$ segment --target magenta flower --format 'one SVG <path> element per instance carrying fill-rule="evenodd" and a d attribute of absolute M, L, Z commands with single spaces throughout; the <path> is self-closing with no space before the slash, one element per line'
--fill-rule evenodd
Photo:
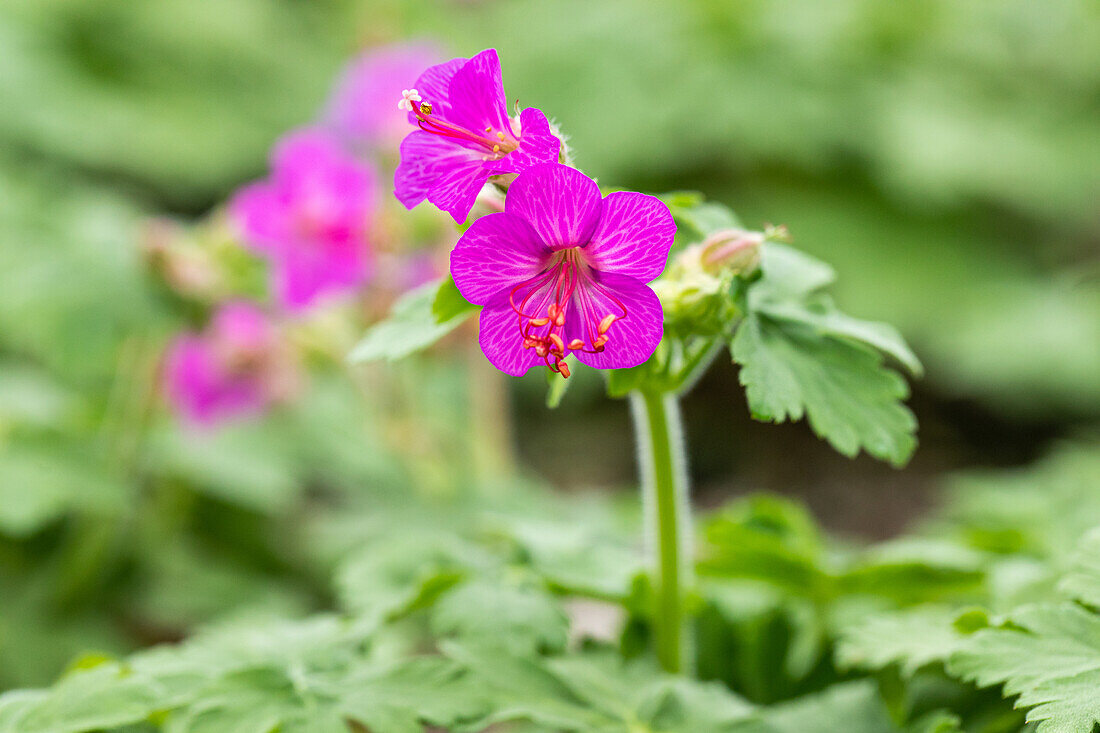
<path fill-rule="evenodd" d="M 421 73 L 440 58 L 439 50 L 432 44 L 423 42 L 379 47 L 363 53 L 349 64 L 330 98 L 323 118 L 325 126 L 333 130 L 336 135 L 356 147 L 386 148 L 391 146 L 396 147 L 408 130 L 408 115 L 393 104 L 401 96 L 402 90 L 412 86 Z"/>
<path fill-rule="evenodd" d="M 297 373 L 288 354 L 279 342 L 277 331 L 260 309 L 248 302 L 231 302 L 220 307 L 202 334 L 186 333 L 178 337 L 170 347 L 165 359 L 164 386 L 169 401 L 179 413 L 195 424 L 209 426 L 229 418 L 260 413 L 272 403 L 286 398 L 293 392 L 297 382 Z"/>
<path fill-rule="evenodd" d="M 493 176 L 519 173 L 535 164 L 559 161 L 561 142 L 552 132 L 546 116 L 539 109 L 527 108 L 516 119 L 508 116 L 497 51 L 489 48 L 468 60 L 459 58 L 430 68 L 416 80 L 416 89 L 406 89 L 398 106 L 409 111 L 409 120 L 421 129 L 410 133 L 401 144 L 401 161 L 395 174 L 395 195 L 409 209 L 426 199 L 451 215 L 457 223 L 465 220 L 484 184 Z"/>
<path fill-rule="evenodd" d="M 305 308 L 324 296 L 353 290 L 363 282 L 368 273 L 369 256 L 367 233 L 374 197 L 375 184 L 371 171 L 343 150 L 334 140 L 315 129 L 291 133 L 277 145 L 272 156 L 272 175 L 268 180 L 252 184 L 239 191 L 230 204 L 230 211 L 248 244 L 271 260 L 279 300 L 293 311 Z"/>
<path fill-rule="evenodd" d="M 451 256 L 451 273 L 460 292 L 471 302 L 485 306 L 480 315 L 480 345 L 487 358 L 500 370 L 519 377 L 540 361 L 566 377 L 570 374 L 563 358 L 572 352 L 580 362 L 599 369 L 633 367 L 649 359 L 663 335 L 663 312 L 658 298 L 646 284 L 662 273 L 676 229 L 670 212 L 658 198 L 637 193 L 617 192 L 602 198 L 595 182 L 569 166 L 553 163 L 534 166 L 519 175 L 509 189 L 504 212 L 479 218 L 460 239 Z"/>

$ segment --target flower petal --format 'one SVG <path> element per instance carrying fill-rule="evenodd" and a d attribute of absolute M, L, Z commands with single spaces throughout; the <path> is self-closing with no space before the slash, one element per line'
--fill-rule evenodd
<path fill-rule="evenodd" d="M 630 277 L 612 273 L 595 273 L 599 287 L 588 285 L 578 289 L 572 298 L 577 315 L 584 314 L 582 318 L 567 318 L 564 339 L 567 343 L 577 338 L 590 345 L 592 332 L 604 316 L 623 312 L 611 296 L 626 307 L 627 316 L 613 323 L 608 332 L 609 340 L 601 353 L 573 352 L 583 364 L 601 369 L 634 367 L 644 362 L 652 355 L 663 335 L 663 312 L 658 298 L 648 286 Z"/>
<path fill-rule="evenodd" d="M 288 133 L 277 142 L 271 155 L 271 165 L 274 181 L 281 183 L 292 183 L 316 174 L 317 170 L 324 170 L 345 156 L 341 147 L 330 134 L 316 128 L 301 128 Z"/>
<path fill-rule="evenodd" d="M 561 140 L 552 133 L 547 117 L 538 108 L 526 108 L 520 114 L 520 147 L 499 160 L 485 165 L 492 168 L 494 173 L 519 173 L 537 164 L 551 162 L 558 162 L 560 156 Z"/>
<path fill-rule="evenodd" d="M 217 339 L 224 341 L 244 350 L 260 351 L 271 346 L 275 337 L 272 327 L 265 314 L 259 307 L 248 301 L 229 301 L 223 304 L 211 319 L 209 330 Z"/>
<path fill-rule="evenodd" d="M 247 376 L 227 375 L 218 364 L 210 345 L 205 338 L 191 334 L 184 334 L 177 339 L 166 355 L 164 377 L 167 397 L 177 411 L 194 424 L 208 427 L 227 417 L 260 411 L 268 403 L 259 382 Z"/>
<path fill-rule="evenodd" d="M 494 295 L 504 290 L 509 290 L 539 273 L 551 253 L 527 222 L 521 218 L 507 213 L 498 213 L 479 218 L 462 236 L 451 254 L 450 269 L 456 285 L 465 298 L 473 303 L 485 305 Z"/>
<path fill-rule="evenodd" d="M 482 169 L 482 157 L 453 140 L 421 131 L 416 131 L 407 135 L 401 145 L 401 161 L 395 172 L 395 196 L 410 210 L 426 198 L 452 215 L 457 223 L 465 220 L 489 174 Z"/>
<path fill-rule="evenodd" d="M 615 192 L 604 198 L 601 219 L 584 252 L 591 266 L 603 272 L 612 272 L 631 277 L 643 283 L 649 282 L 663 273 L 676 230 L 672 215 L 666 205 L 655 197 L 634 192 Z"/>
<path fill-rule="evenodd" d="M 486 127 L 509 134 L 512 130 L 509 125 L 499 60 L 495 49 L 488 49 L 474 56 L 455 72 L 450 81 L 448 92 L 448 108 L 445 113 L 445 119 L 482 135 Z"/>
<path fill-rule="evenodd" d="M 451 107 L 449 96 L 450 83 L 457 71 L 465 65 L 468 60 L 464 58 L 457 58 L 450 61 L 430 67 L 417 78 L 415 87 L 423 101 L 432 104 L 433 113 L 446 117 Z M 409 111 L 408 119 L 411 124 L 417 125 L 417 117 Z"/>
<path fill-rule="evenodd" d="M 481 311 L 479 323 L 479 344 L 486 357 L 495 367 L 512 376 L 522 376 L 533 366 L 541 361 L 533 349 L 524 349 L 520 335 L 518 318 L 509 301 L 509 290 L 504 290 L 494 296 Z"/>
<path fill-rule="evenodd" d="M 289 229 L 287 216 L 288 206 L 284 196 L 280 196 L 268 182 L 261 182 L 248 185 L 236 192 L 229 205 L 230 217 L 239 229 L 242 236 L 251 247 L 262 251 L 277 247 L 286 237 Z"/>
<path fill-rule="evenodd" d="M 518 176 L 509 188 L 505 211 L 522 217 L 530 223 L 547 245 L 554 249 L 586 244 L 599 222 L 602 203 L 599 189 L 594 181 L 575 169 L 558 163 L 544 163 L 529 168 Z"/>
<path fill-rule="evenodd" d="M 281 303 L 290 310 L 299 310 L 309 306 L 324 296 L 352 290 L 362 283 L 367 274 L 367 265 L 362 252 L 353 238 L 341 241 L 325 242 L 301 242 L 286 249 L 278 260 L 275 269 L 275 276 Z"/>

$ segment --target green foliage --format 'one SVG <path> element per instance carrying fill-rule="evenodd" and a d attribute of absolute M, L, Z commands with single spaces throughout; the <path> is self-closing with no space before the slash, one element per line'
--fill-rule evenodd
<path fill-rule="evenodd" d="M 715 202 L 708 202 L 702 194 L 697 192 L 671 192 L 660 197 L 669 208 L 678 227 L 677 238 L 682 243 L 700 242 L 714 232 L 726 229 L 740 228 L 742 224 L 736 215 L 727 207 Z"/>
<path fill-rule="evenodd" d="M 844 668 L 882 669 L 898 663 L 904 676 L 911 677 L 919 670 L 929 664 L 941 663 L 960 647 L 964 637 L 952 624 L 959 612 L 950 608 L 929 605 L 872 616 L 846 630 L 836 652 L 838 663 Z"/>
<path fill-rule="evenodd" d="M 1085 536 L 1073 558 L 1071 568 L 1063 577 L 1058 587 L 1061 592 L 1095 609 L 1100 609 L 1100 526 Z"/>
<path fill-rule="evenodd" d="M 487 724 L 509 721 L 529 721 L 552 730 L 577 731 L 598 731 L 602 733 L 687 733 L 691 731 L 767 731 L 753 721 L 753 707 L 715 685 L 695 683 L 661 674 L 645 663 L 624 664 L 616 655 L 601 653 L 581 654 L 543 660 L 512 656 L 500 649 L 449 646 L 444 650 L 470 669 L 495 703 L 496 710 L 469 730 L 479 730 Z"/>
<path fill-rule="evenodd" d="M 983 686 L 1002 684 L 1006 695 L 1018 696 L 1016 705 L 1028 708 L 1027 720 L 1037 722 L 1040 733 L 1090 733 L 1100 721 L 1100 700 L 1095 692 L 1100 685 L 1100 616 L 1095 609 L 1069 603 L 1025 605 L 1008 614 L 999 625 L 978 630 L 950 656 L 949 670 L 954 674 Z M 1090 602 L 1096 599 L 1098 587 L 1094 574 L 1100 551 L 1095 532 L 1085 540 L 1070 572 L 1063 581 L 1065 592 L 1081 601 Z"/>
<path fill-rule="evenodd" d="M 118 661 L 96 656 L 79 663 L 51 689 L 0 696 L 0 731 L 73 733 L 147 723 L 169 731 L 348 731 L 348 720 L 377 732 L 413 733 L 426 724 L 476 732 L 504 722 L 534 731 L 824 733 L 840 729 L 888 733 L 1013 732 L 1022 724 L 1007 702 L 965 684 L 1002 685 L 1044 730 L 1086 732 L 1096 718 L 1094 687 L 1100 666 L 1100 618 L 1091 607 L 1065 601 L 1026 605 L 993 618 L 972 605 L 992 599 L 992 580 L 1003 557 L 959 544 L 933 522 L 931 532 L 858 549 L 832 541 L 797 503 L 761 496 L 738 501 L 707 519 L 693 610 L 697 632 L 696 666 L 705 683 L 660 674 L 644 650 L 648 611 L 644 580 L 636 581 L 638 554 L 619 542 L 596 506 L 574 515 L 533 495 L 520 503 L 540 509 L 540 519 L 449 512 L 447 522 L 419 509 L 420 521 L 404 517 L 398 535 L 382 516 L 364 522 L 337 578 L 345 616 L 322 615 L 294 622 L 247 616 L 212 627 L 180 645 L 154 648 Z M 627 627 L 642 631 L 642 653 L 627 661 L 615 646 L 572 638 L 582 621 L 563 605 L 561 595 L 593 598 L 627 610 Z M 1095 598 L 1096 534 L 1090 534 L 1073 555 L 1060 587 L 1081 602 Z M 1045 468 L 1038 469 L 1030 491 L 1042 496 Z M 876 678 L 845 681 L 871 670 Z"/>
<path fill-rule="evenodd" d="M 498 643 L 512 653 L 523 654 L 540 650 L 559 651 L 564 648 L 567 640 L 568 621 L 546 591 L 537 587 L 497 583 L 477 578 L 445 593 L 434 608 L 431 621 L 433 632 L 442 637 L 453 636 L 484 644 Z"/>
<path fill-rule="evenodd" d="M 401 297 L 394 305 L 392 312 L 387 319 L 371 327 L 349 355 L 349 359 L 354 362 L 366 362 L 384 359 L 393 361 L 403 358 L 428 347 L 453 330 L 478 309 L 462 298 L 450 277 L 438 282 L 425 284 Z"/>
<path fill-rule="evenodd" d="M 265 420 L 199 439 L 161 420 L 155 394 L 157 360 L 167 336 L 198 321 L 147 280 L 133 242 L 147 209 L 196 213 L 261 171 L 272 139 L 311 117 L 364 25 L 356 3 L 220 0 L 216 9 L 188 0 L 9 0 L 0 17 L 0 399 L 0 687 L 46 684 L 80 650 L 110 651 L 80 657 L 52 687 L 0 695 L 0 733 L 167 732 L 475 730 L 499 721 L 518 731 L 1019 732 L 1024 726 L 1001 687 L 1046 731 L 1090 731 L 1096 723 L 1098 589 L 1096 449 L 1064 449 L 1031 469 L 956 478 L 945 513 L 906 539 L 859 549 L 826 536 L 797 506 L 755 497 L 707 521 L 693 605 L 700 682 L 660 675 L 647 660 L 648 594 L 635 516 L 618 525 L 589 516 L 615 513 L 598 499 L 568 512 L 510 481 L 491 499 L 467 485 L 469 444 L 456 364 L 434 371 L 417 363 L 363 399 L 311 351 L 309 397 Z M 842 451 L 902 462 L 913 447 L 900 378 L 885 360 L 919 374 L 920 365 L 893 329 L 844 316 L 821 291 L 829 285 L 844 305 L 897 322 L 929 361 L 931 399 L 960 397 L 1049 419 L 1094 418 L 1100 401 L 1100 297 L 1087 267 L 1095 215 L 1097 23 L 1085 0 L 971 4 L 937 0 L 892 8 L 864 0 L 834 4 L 685 2 L 519 2 L 369 8 L 371 33 L 438 29 L 459 54 L 499 45 L 510 91 L 561 118 L 587 171 L 609 181 L 657 189 L 693 173 L 752 222 L 778 214 L 839 272 L 781 245 L 769 244 L 763 276 L 727 282 L 704 337 L 668 339 L 651 365 L 609 374 L 611 392 L 686 389 L 738 323 L 754 361 L 753 411 L 773 419 L 802 417 Z M 420 292 L 362 348 L 389 360 L 428 347 L 473 313 L 448 280 Z M 691 193 L 666 197 L 679 226 L 678 247 L 739 223 L 729 209 Z M 603 646 L 576 640 L 582 621 L 560 601 L 579 595 L 626 619 L 626 641 Z M 393 404 L 431 404 L 431 416 L 394 415 Z M 340 611 L 297 621 L 271 619 L 334 606 Z M 557 378 L 547 399 L 558 402 L 568 382 Z M 881 436 L 866 427 L 870 416 L 889 426 Z M 187 637 L 127 656 L 132 648 Z"/>
<path fill-rule="evenodd" d="M 887 325 L 860 321 L 838 312 L 818 290 L 833 280 L 831 271 L 819 262 L 779 245 L 771 244 L 764 249 L 763 276 L 748 288 L 748 315 L 740 325 L 730 348 L 735 361 L 742 365 L 741 381 L 746 387 L 750 408 L 758 419 L 779 422 L 807 417 L 814 432 L 850 458 L 863 449 L 876 457 L 900 466 L 906 462 L 915 448 L 916 419 L 901 402 L 909 394 L 904 378 L 883 365 L 882 350 L 919 374 L 920 364 L 897 333 Z"/>
<path fill-rule="evenodd" d="M 791 594 L 820 603 L 829 602 L 847 596 L 874 596 L 904 605 L 947 598 L 963 598 L 979 588 L 984 577 L 982 556 L 956 544 L 931 540 L 912 540 L 888 542 L 859 552 L 844 551 L 827 545 L 801 507 L 772 497 L 758 496 L 735 502 L 709 519 L 705 527 L 706 544 L 700 563 L 700 570 L 715 577 L 762 580 Z"/>
<path fill-rule="evenodd" d="M 842 730 L 858 733 L 887 733 L 899 730 L 890 718 L 873 685 L 867 682 L 856 682 L 832 687 L 825 691 L 788 704 L 778 706 L 768 714 L 766 719 L 779 733 L 812 733 Z"/>

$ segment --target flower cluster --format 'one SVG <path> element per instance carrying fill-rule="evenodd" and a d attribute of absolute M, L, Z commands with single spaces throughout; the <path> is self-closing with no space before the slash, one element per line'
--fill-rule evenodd
<path fill-rule="evenodd" d="M 463 235 L 451 256 L 451 274 L 460 292 L 469 301 L 482 307 L 479 343 L 490 362 L 507 374 L 522 375 L 539 362 L 567 378 L 570 372 L 566 357 L 573 354 L 579 362 L 598 368 L 625 368 L 641 364 L 651 355 L 662 337 L 663 317 L 660 301 L 646 284 L 662 274 L 676 228 L 667 206 L 652 196 L 620 191 L 603 198 L 595 181 L 561 162 L 561 142 L 540 110 L 529 108 L 513 118 L 508 116 L 497 53 L 488 49 L 469 59 L 457 59 L 428 69 L 412 88 L 404 90 L 398 104 L 418 128 L 401 143 L 401 162 L 395 174 L 395 194 L 410 209 L 425 199 L 464 222 L 484 185 L 491 181 L 507 192 L 503 211 L 478 218 Z"/>
<path fill-rule="evenodd" d="M 429 66 L 435 51 L 421 45 L 379 49 L 357 60 L 345 74 L 317 123 L 286 135 L 273 149 L 269 178 L 243 187 L 228 205 L 230 219 L 245 246 L 268 261 L 276 309 L 295 315 L 361 288 L 375 270 L 395 282 L 422 280 L 431 269 L 423 258 L 407 258 L 417 272 L 401 272 L 370 243 L 378 237 L 393 236 L 393 227 L 379 226 L 375 171 L 396 142 L 396 126 L 413 127 L 400 143 L 393 185 L 397 199 L 409 209 L 426 200 L 461 224 L 468 219 L 480 195 L 486 204 L 451 253 L 450 270 L 456 287 L 467 300 L 481 307 L 479 344 L 491 363 L 508 374 L 521 375 L 539 363 L 568 378 L 570 358 L 600 369 L 632 367 L 647 360 L 662 338 L 664 318 L 660 301 L 648 284 L 662 274 L 676 229 L 667 206 L 654 197 L 625 191 L 603 196 L 595 181 L 565 164 L 562 139 L 539 108 L 508 111 L 496 50 Z M 209 425 L 234 415 L 256 413 L 291 394 L 296 372 L 276 338 L 279 328 L 261 308 L 245 302 L 230 302 L 217 309 L 204 332 L 180 335 L 166 356 L 165 385 L 170 401 L 196 424 Z M 177 261 L 158 248 L 156 261 L 179 282 Z"/>
<path fill-rule="evenodd" d="M 392 100 L 439 57 L 433 45 L 422 43 L 378 48 L 351 62 L 316 122 L 287 134 L 273 147 L 268 178 L 242 187 L 226 207 L 235 236 L 234 250 L 244 248 L 267 262 L 273 304 L 271 317 L 259 306 L 235 299 L 217 306 L 233 293 L 253 292 L 251 256 L 245 264 L 202 238 L 217 227 L 195 227 L 195 236 L 160 225 L 150 229 L 147 245 L 149 265 L 178 296 L 214 308 L 207 327 L 199 334 L 186 332 L 175 340 L 165 358 L 164 383 L 168 399 L 182 415 L 195 424 L 210 426 L 237 415 L 256 414 L 285 395 L 286 360 L 274 340 L 283 314 L 298 317 L 318 307 L 359 292 L 378 273 L 398 283 L 422 281 L 434 271 L 430 259 L 415 253 L 381 254 L 376 245 L 390 234 L 382 223 L 376 169 L 392 166 L 392 155 L 407 127 L 407 114 L 394 108 Z"/>

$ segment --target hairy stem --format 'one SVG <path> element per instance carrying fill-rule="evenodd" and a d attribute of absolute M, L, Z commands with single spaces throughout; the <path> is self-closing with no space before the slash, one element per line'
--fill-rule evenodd
<path fill-rule="evenodd" d="M 685 671 L 689 651 L 684 608 L 685 589 L 691 584 L 691 529 L 687 474 L 678 401 L 673 394 L 643 391 L 631 394 L 642 482 L 648 546 L 653 557 L 656 601 L 654 619 L 654 634 L 657 657 L 663 669 L 674 674 Z"/>

